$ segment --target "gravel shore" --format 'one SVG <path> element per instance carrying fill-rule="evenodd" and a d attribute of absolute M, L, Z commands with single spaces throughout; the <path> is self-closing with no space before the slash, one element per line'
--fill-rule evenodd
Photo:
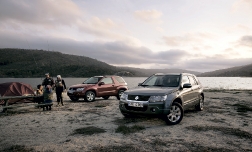
<path fill-rule="evenodd" d="M 148 118 L 144 117 L 130 118 L 124 118 L 121 114 L 118 107 L 119 101 L 114 97 L 110 97 L 107 101 L 97 97 L 94 102 L 88 102 L 82 101 L 74 102 L 70 101 L 68 97 L 64 94 L 65 106 L 57 106 L 55 101 L 51 111 L 44 111 L 31 105 L 16 109 L 9 109 L 7 113 L 0 113 L 0 151 L 15 151 L 66 152 L 90 151 L 93 152 L 105 152 L 128 151 L 133 152 L 172 151 L 200 151 L 252 151 L 252 91 L 247 90 L 205 90 L 205 105 L 204 110 L 199 112 L 194 110 L 186 111 L 183 119 L 180 124 L 172 126 L 167 126 L 163 120 L 159 118 Z"/>

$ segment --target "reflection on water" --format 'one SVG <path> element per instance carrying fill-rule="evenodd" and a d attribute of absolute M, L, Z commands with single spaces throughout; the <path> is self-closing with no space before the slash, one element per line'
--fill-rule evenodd
<path fill-rule="evenodd" d="M 198 77 L 198 78 L 206 90 L 207 89 L 245 89 L 252 90 L 252 78 L 250 77 Z M 39 84 L 41 84 L 44 78 L 0 78 L 0 83 L 11 82 L 21 82 L 29 84 L 34 88 Z M 148 77 L 124 77 L 124 78 L 127 83 L 129 88 L 132 88 L 137 86 L 139 82 L 140 83 L 142 82 Z M 62 78 L 65 80 L 66 84 L 67 87 L 72 86 L 70 85 L 82 83 L 83 81 L 87 79 L 88 78 Z"/>

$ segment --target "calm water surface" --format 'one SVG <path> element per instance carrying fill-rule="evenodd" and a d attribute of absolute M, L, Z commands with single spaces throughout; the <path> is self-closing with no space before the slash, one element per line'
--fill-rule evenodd
<path fill-rule="evenodd" d="M 250 77 L 198 77 L 198 78 L 206 90 L 207 89 L 239 89 L 252 90 L 252 78 Z M 34 88 L 39 84 L 41 84 L 44 78 L 0 78 L 0 83 L 11 82 L 21 82 L 29 84 Z M 128 83 L 128 87 L 131 88 L 132 88 L 138 85 L 138 83 L 140 83 L 144 81 L 147 77 L 124 77 L 125 81 Z M 68 87 L 74 84 L 78 84 L 83 82 L 83 81 L 87 79 L 88 78 L 62 78 L 65 80 L 66 84 L 67 88 Z"/>

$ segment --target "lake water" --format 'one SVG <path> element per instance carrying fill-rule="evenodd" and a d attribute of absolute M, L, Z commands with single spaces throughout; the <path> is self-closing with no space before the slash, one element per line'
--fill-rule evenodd
<path fill-rule="evenodd" d="M 198 77 L 198 78 L 202 84 L 205 89 L 235 89 L 252 90 L 252 78 L 250 77 Z M 39 84 L 41 84 L 44 78 L 0 78 L 0 83 L 11 82 L 22 82 L 28 84 L 30 84 L 34 89 Z M 144 81 L 147 77 L 124 77 L 124 78 L 127 83 L 129 88 L 132 88 L 138 85 L 138 83 L 140 83 Z M 67 87 L 71 86 L 70 85 L 82 83 L 83 81 L 87 79 L 88 78 L 62 78 L 65 80 L 66 84 Z"/>

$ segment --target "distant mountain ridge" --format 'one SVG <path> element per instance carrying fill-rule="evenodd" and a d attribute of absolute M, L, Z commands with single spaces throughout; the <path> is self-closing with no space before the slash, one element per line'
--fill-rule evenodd
<path fill-rule="evenodd" d="M 197 75 L 197 76 L 202 77 L 251 77 L 252 75 L 252 64 L 248 64 L 250 65 L 238 66 L 234 67 L 225 69 L 222 69 L 214 71 L 202 73 Z"/>
<path fill-rule="evenodd" d="M 112 75 L 116 74 L 124 76 L 139 77 L 147 77 L 155 73 L 179 73 L 183 72 L 196 74 L 200 74 L 200 72 L 191 71 L 180 69 L 145 69 L 126 67 L 119 67 L 113 66 L 101 61 L 87 57 L 60 53 L 60 52 L 40 50 L 21 49 L 11 48 L 0 49 L 0 77 L 36 77 L 44 77 L 44 74 L 48 72 L 53 76 L 55 76 L 59 74 L 65 77 L 88 77 L 96 75 Z"/>

